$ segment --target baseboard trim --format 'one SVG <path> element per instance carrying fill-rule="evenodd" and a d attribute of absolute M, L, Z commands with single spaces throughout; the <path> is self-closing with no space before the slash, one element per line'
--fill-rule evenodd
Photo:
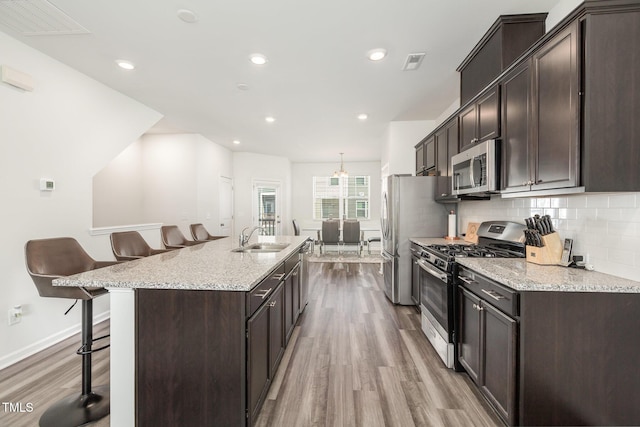
<path fill-rule="evenodd" d="M 0 359 L 0 370 L 4 369 L 29 357 L 72 336 L 81 332 L 81 322 L 64 330 L 45 338 L 5 356 Z M 94 325 L 102 322 L 110 318 L 110 309 L 98 315 L 94 316 Z"/>

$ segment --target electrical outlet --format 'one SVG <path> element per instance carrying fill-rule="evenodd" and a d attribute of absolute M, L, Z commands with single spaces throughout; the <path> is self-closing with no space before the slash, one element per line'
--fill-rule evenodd
<path fill-rule="evenodd" d="M 18 305 L 8 310 L 8 325 L 11 326 L 21 322 L 22 316 L 22 306 Z"/>

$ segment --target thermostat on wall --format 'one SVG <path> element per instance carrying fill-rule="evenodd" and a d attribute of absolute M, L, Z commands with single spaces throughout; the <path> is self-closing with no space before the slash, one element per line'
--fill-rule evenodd
<path fill-rule="evenodd" d="M 50 179 L 42 178 L 40 180 L 40 190 L 43 191 L 51 191 L 55 190 L 55 181 Z"/>

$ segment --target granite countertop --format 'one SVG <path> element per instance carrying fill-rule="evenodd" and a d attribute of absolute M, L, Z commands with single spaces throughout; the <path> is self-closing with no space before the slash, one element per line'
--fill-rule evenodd
<path fill-rule="evenodd" d="M 54 280 L 54 286 L 166 289 L 243 291 L 249 291 L 270 273 L 276 267 L 293 253 L 297 252 L 307 239 L 307 236 L 261 236 L 248 242 L 288 243 L 287 248 L 275 253 L 250 253 L 230 252 L 237 246 L 237 240 L 230 237 L 209 242 L 140 259 L 126 262 Z"/>
<path fill-rule="evenodd" d="M 472 243 L 467 242 L 461 238 L 457 240 L 451 240 L 443 238 L 436 238 L 414 237 L 409 239 L 409 241 L 424 247 L 433 244 L 443 245 L 450 244 L 463 244 L 468 245 Z"/>
<path fill-rule="evenodd" d="M 527 262 L 523 259 L 485 258 L 457 258 L 456 262 L 500 283 L 519 291 L 544 291 L 577 292 L 633 293 L 640 293 L 640 282 L 626 279 L 598 272 L 552 265 L 539 265 Z"/>

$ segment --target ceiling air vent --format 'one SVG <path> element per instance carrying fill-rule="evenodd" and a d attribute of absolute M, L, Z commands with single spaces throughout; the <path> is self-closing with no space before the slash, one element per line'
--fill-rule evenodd
<path fill-rule="evenodd" d="M 408 55 L 406 60 L 402 69 L 404 71 L 408 71 L 415 70 L 419 68 L 425 55 L 425 53 L 412 53 Z"/>
<path fill-rule="evenodd" d="M 45 0 L 0 0 L 0 24 L 26 36 L 88 34 L 89 31 L 51 3 Z"/>

